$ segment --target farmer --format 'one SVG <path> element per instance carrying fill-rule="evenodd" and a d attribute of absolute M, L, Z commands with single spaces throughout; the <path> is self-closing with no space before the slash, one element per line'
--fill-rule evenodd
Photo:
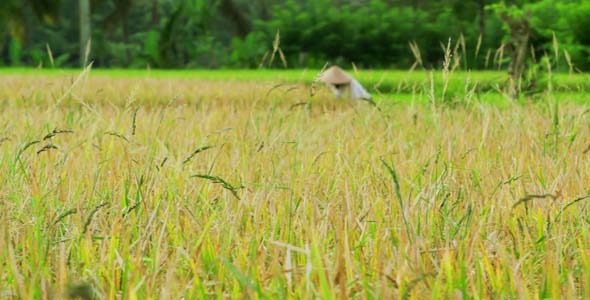
<path fill-rule="evenodd" d="M 323 72 L 320 77 L 319 80 L 325 83 L 333 92 L 338 98 L 342 98 L 342 97 L 348 89 L 350 99 L 363 100 L 370 100 L 372 99 L 371 95 L 367 92 L 357 80 L 343 70 L 337 66 L 332 66 Z"/>

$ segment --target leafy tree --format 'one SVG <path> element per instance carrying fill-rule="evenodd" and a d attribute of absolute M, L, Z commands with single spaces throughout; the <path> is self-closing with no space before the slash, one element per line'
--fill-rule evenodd
<path fill-rule="evenodd" d="M 451 37 L 454 45 L 461 41 L 460 51 L 454 57 L 460 56 L 462 68 L 491 68 L 494 54 L 510 34 L 503 29 L 500 14 L 488 9 L 498 3 L 504 3 L 531 12 L 530 25 L 531 29 L 530 42 L 537 58 L 554 51 L 554 33 L 559 43 L 559 59 L 553 60 L 553 67 L 563 70 L 590 70 L 589 49 L 590 1 L 586 0 L 350 0 L 24 0 L 1 0 L 0 5 L 0 65 L 63 66 L 78 66 L 85 55 L 86 35 L 92 39 L 91 58 L 97 67 L 173 68 L 258 67 L 264 61 L 264 67 L 283 66 L 277 59 L 270 65 L 268 60 L 275 35 L 280 32 L 280 47 L 287 59 L 289 67 L 322 67 L 327 61 L 344 65 L 353 62 L 359 66 L 407 68 L 416 62 L 408 43 L 419 47 L 423 67 L 441 67 L 443 55 L 442 47 Z M 84 2 L 89 4 L 89 16 L 80 27 L 81 15 L 79 9 Z M 89 35 L 80 29 L 88 28 L 88 24 L 92 25 Z"/>

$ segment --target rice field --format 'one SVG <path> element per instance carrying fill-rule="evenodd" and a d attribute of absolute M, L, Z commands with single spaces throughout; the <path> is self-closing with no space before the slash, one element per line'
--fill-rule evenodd
<path fill-rule="evenodd" d="M 315 73 L 310 71 L 257 78 L 254 70 L 248 78 L 223 77 L 224 70 L 210 76 L 107 73 L 8 71 L 0 71 L 0 298 L 5 299 L 298 299 L 302 298 L 411 299 L 470 299 L 590 298 L 590 234 L 588 212 L 590 197 L 590 107 L 582 90 L 585 75 L 574 75 L 579 88 L 562 89 L 569 75 L 555 78 L 555 88 L 513 103 L 495 91 L 474 92 L 477 80 L 466 81 L 463 73 L 450 80 L 451 92 L 445 95 L 439 83 L 418 80 L 413 89 L 394 90 L 376 96 L 377 105 L 333 99 L 326 90 L 312 84 Z M 394 87 L 399 83 L 385 77 L 382 83 Z"/>

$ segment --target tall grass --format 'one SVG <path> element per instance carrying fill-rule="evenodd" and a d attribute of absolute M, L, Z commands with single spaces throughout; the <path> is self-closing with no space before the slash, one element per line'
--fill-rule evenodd
<path fill-rule="evenodd" d="M 566 101 L 515 104 L 507 101 L 500 105 L 474 100 L 467 105 L 430 107 L 427 101 L 405 105 L 381 100 L 378 110 L 366 104 L 335 101 L 321 89 L 311 99 L 305 85 L 275 87 L 276 82 L 265 82 L 153 78 L 111 78 L 91 75 L 74 86 L 77 77 L 21 76 L 4 76 L 0 82 L 0 262 L 0 294 L 3 298 L 44 299 L 72 296 L 107 299 L 282 298 L 546 298 L 584 298 L 590 296 L 590 233 L 587 216 L 590 174 L 587 106 Z M 551 151 L 547 151 L 547 133 L 556 136 Z"/>

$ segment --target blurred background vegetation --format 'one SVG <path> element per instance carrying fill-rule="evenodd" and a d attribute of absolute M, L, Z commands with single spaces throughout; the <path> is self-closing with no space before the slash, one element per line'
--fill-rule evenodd
<path fill-rule="evenodd" d="M 461 50 L 461 67 L 472 69 L 495 69 L 502 63 L 502 45 L 508 41 L 509 33 L 498 12 L 500 8 L 511 13 L 530 12 L 531 36 L 531 53 L 533 57 L 555 52 L 555 43 L 559 43 L 559 56 L 572 63 L 559 65 L 564 71 L 573 65 L 584 71 L 590 70 L 590 0 L 495 1 L 491 0 L 0 0 L 0 66 L 76 67 L 87 59 L 100 68 L 247 68 L 268 67 L 281 68 L 322 67 L 326 62 L 372 68 L 440 67 L 444 58 L 444 48 L 450 37 Z M 272 61 L 273 43 L 279 35 L 279 43 L 275 43 L 281 50 Z"/>

